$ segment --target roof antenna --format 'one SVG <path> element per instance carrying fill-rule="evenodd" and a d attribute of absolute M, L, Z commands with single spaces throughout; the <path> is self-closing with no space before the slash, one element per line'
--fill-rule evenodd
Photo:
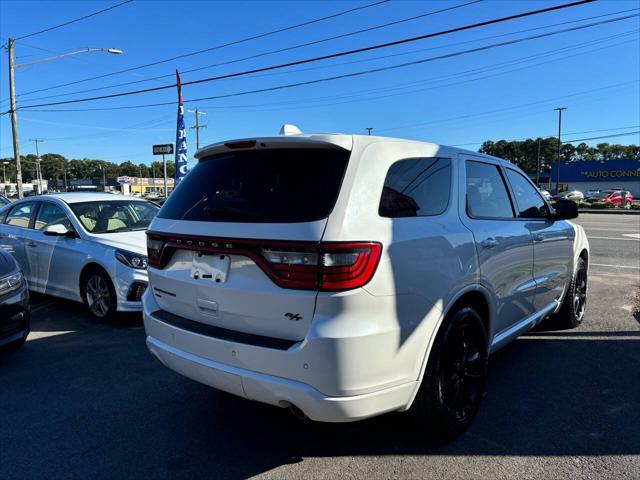
<path fill-rule="evenodd" d="M 297 135 L 302 134 L 302 132 L 297 126 L 290 124 L 283 124 L 280 130 L 279 134 L 282 135 Z"/>

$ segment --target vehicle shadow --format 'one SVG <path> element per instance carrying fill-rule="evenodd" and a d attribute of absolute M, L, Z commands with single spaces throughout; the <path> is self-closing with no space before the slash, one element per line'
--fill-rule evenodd
<path fill-rule="evenodd" d="M 377 456 L 541 456 L 640 455 L 640 331 L 616 332 L 537 332 L 523 337 L 492 356 L 487 394 L 477 419 L 468 432 L 454 442 L 442 443 L 427 439 L 420 425 L 415 425 L 407 415 L 398 413 L 351 424 L 321 424 L 299 421 L 284 410 L 236 398 L 183 378 L 158 364 L 145 350 L 143 329 L 112 329 L 110 333 L 97 327 L 30 341 L 0 369 L 0 402 L 5 420 L 0 436 L 8 477 L 29 477 L 35 472 L 45 477 L 74 476 L 124 476 L 245 478 L 312 457 Z"/>

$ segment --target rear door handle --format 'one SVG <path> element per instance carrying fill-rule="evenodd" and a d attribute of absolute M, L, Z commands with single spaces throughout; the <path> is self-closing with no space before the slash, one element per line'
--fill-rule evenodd
<path fill-rule="evenodd" d="M 493 238 L 488 238 L 480 242 L 481 247 L 486 248 L 493 248 L 498 245 L 497 244 L 498 242 Z"/>
<path fill-rule="evenodd" d="M 30 242 L 26 244 L 28 247 L 37 247 L 37 244 L 32 242 Z"/>

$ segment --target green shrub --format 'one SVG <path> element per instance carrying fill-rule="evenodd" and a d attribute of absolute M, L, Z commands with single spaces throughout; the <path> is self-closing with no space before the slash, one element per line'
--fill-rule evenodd
<path fill-rule="evenodd" d="M 611 203 L 603 202 L 595 202 L 591 204 L 590 203 L 589 208 L 598 209 L 606 209 L 615 208 L 615 204 Z"/>
<path fill-rule="evenodd" d="M 634 203 L 631 205 L 631 209 L 638 210 L 640 210 L 640 203 Z"/>

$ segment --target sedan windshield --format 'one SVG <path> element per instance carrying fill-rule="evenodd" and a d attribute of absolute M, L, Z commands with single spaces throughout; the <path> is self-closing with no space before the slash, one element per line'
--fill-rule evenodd
<path fill-rule="evenodd" d="M 145 201 L 129 201 L 115 200 L 113 201 L 103 201 L 72 203 L 70 207 L 83 226 L 88 232 L 97 234 L 141 230 L 145 230 L 149 225 L 157 213 L 159 209 L 155 204 Z"/>

